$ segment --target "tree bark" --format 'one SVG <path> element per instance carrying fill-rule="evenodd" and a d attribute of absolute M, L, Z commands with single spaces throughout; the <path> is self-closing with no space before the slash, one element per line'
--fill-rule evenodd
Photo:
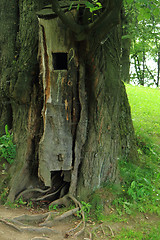
<path fill-rule="evenodd" d="M 131 120 L 130 109 L 124 85 L 120 79 L 120 67 L 121 39 L 120 30 L 116 19 L 116 24 L 109 22 L 110 26 L 109 32 L 102 32 L 102 28 L 93 29 L 87 39 L 77 43 L 79 67 L 79 81 L 76 86 L 76 91 L 78 95 L 79 106 L 76 128 L 72 129 L 74 144 L 71 146 L 73 153 L 71 176 L 69 191 L 72 194 L 82 199 L 104 183 L 119 181 L 118 172 L 118 158 L 122 157 L 133 160 L 136 155 L 133 126 Z M 11 178 L 8 200 L 13 201 L 15 196 L 30 185 L 42 184 L 39 180 L 38 172 L 39 164 L 39 151 L 40 141 L 44 132 L 44 119 L 41 115 L 45 100 L 45 96 L 42 79 L 39 76 L 39 68 L 37 59 L 38 33 L 38 21 L 35 13 L 41 8 L 46 1 L 30 0 L 17 1 L 17 4 L 15 8 L 15 1 L 2 1 L 0 10 L 2 18 L 0 22 L 3 26 L 3 32 L 0 39 L 1 53 L 0 57 L 2 62 L 1 69 L 1 91 L 3 98 L 1 101 L 2 108 L 0 117 L 1 121 L 1 130 L 6 122 L 14 132 L 14 138 L 17 148 L 17 155 L 14 163 L 10 170 Z M 9 11 L 4 10 L 8 2 Z M 5 105 L 9 100 L 9 105 L 6 109 Z M 13 17 L 8 18 L 9 12 Z M 74 113 L 72 110 L 71 114 L 74 119 Z M 9 39 L 8 46 L 5 40 Z M 56 181 L 62 177 L 59 175 Z"/>
<path fill-rule="evenodd" d="M 86 63 L 85 61 L 86 71 L 86 89 L 87 95 L 88 117 L 87 134 L 85 143 L 82 150 L 82 159 L 78 170 L 79 175 L 77 189 L 77 197 L 84 198 L 95 189 L 100 187 L 104 183 L 115 182 L 119 182 L 118 162 L 118 158 L 125 157 L 133 160 L 136 156 L 136 152 L 134 138 L 134 133 L 130 114 L 130 110 L 124 86 L 120 78 L 120 70 L 121 40 L 120 29 L 118 25 L 111 31 L 104 44 L 99 44 L 97 48 L 92 48 L 93 46 L 97 46 L 96 40 L 93 45 L 91 38 L 87 45 L 91 45 L 90 51 L 85 55 Z M 80 52 L 85 52 L 84 50 Z"/>
<path fill-rule="evenodd" d="M 121 65 L 121 78 L 124 82 L 129 83 L 130 81 L 130 53 L 131 39 L 127 38 L 128 39 L 122 39 L 122 50 Z"/>

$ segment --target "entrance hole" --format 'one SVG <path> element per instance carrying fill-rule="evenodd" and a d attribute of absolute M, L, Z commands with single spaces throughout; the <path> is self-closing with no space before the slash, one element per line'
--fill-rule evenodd
<path fill-rule="evenodd" d="M 67 58 L 67 53 L 57 52 L 59 53 L 52 53 L 53 62 L 53 66 L 54 70 L 66 70 L 68 69 Z"/>

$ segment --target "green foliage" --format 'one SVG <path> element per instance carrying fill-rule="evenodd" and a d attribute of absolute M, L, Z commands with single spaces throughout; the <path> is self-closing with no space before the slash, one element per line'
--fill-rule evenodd
<path fill-rule="evenodd" d="M 24 201 L 22 197 L 21 197 L 17 200 L 13 202 L 7 201 L 7 198 L 9 190 L 10 189 L 6 188 L 2 191 L 1 196 L 1 203 L 8 207 L 13 208 L 18 208 L 24 206 L 26 206 L 30 208 L 33 208 L 33 202 L 31 201 L 28 202 Z"/>
<path fill-rule="evenodd" d="M 120 231 L 120 232 L 114 239 L 120 240 L 118 239 L 124 240 L 128 240 L 132 239 L 135 240 L 133 239 L 139 240 L 143 240 L 144 238 L 143 233 L 141 231 L 137 231 L 127 228 L 128 229 L 124 228 Z"/>
<path fill-rule="evenodd" d="M 0 200 L 2 204 L 6 204 L 4 203 L 6 202 L 9 190 L 9 188 L 7 187 L 5 188 L 1 191 Z"/>
<path fill-rule="evenodd" d="M 160 223 L 158 226 L 153 228 L 148 235 L 148 236 L 145 237 L 146 240 L 155 240 L 159 239 L 160 235 Z"/>
<path fill-rule="evenodd" d="M 34 202 L 30 201 L 27 203 L 27 207 L 32 208 L 33 208 L 33 203 Z"/>
<path fill-rule="evenodd" d="M 10 164 L 12 164 L 14 161 L 16 154 L 16 147 L 13 142 L 13 132 L 11 135 L 8 130 L 8 126 L 6 124 L 5 128 L 5 132 L 6 134 L 0 137 L 0 157 L 4 159 Z"/>
<path fill-rule="evenodd" d="M 87 203 L 83 201 L 81 201 L 81 208 L 78 212 L 77 210 L 77 216 L 80 217 L 81 217 L 82 210 L 84 212 L 85 220 L 87 221 L 89 217 L 89 215 L 91 208 L 92 207 L 90 203 Z"/>
<path fill-rule="evenodd" d="M 100 1 L 96 0 L 92 0 L 90 1 L 84 1 L 85 7 L 88 8 L 91 13 L 92 13 L 101 9 L 102 7 L 102 5 Z M 73 3 L 72 1 L 69 8 L 70 11 L 72 9 Z M 80 5 L 78 3 L 77 8 L 78 11 L 80 6 Z"/>
<path fill-rule="evenodd" d="M 102 4 L 97 0 L 92 0 L 92 3 L 88 1 L 85 1 L 86 8 L 88 8 L 91 13 L 101 9 L 102 8 Z"/>
<path fill-rule="evenodd" d="M 22 205 L 26 205 L 27 203 L 25 200 L 24 202 L 22 197 L 21 197 L 15 202 L 18 204 Z"/>
<path fill-rule="evenodd" d="M 125 0 L 124 3 L 125 19 L 123 27 L 125 29 L 123 38 L 127 35 L 131 40 L 131 56 L 133 67 L 135 71 L 131 75 L 131 81 L 137 84 L 137 83 L 142 85 L 146 84 L 150 85 L 155 83 L 158 84 L 158 65 L 155 69 L 155 67 L 158 63 L 157 62 L 159 57 L 160 45 L 160 39 L 159 35 L 160 25 L 160 2 L 156 0 L 152 1 L 146 0 L 140 0 L 136 1 L 132 0 Z M 152 63 L 154 61 L 155 64 L 148 64 L 150 59 L 152 59 Z"/>
<path fill-rule="evenodd" d="M 54 204 L 56 205 L 52 204 L 50 205 L 49 206 L 49 211 L 57 210 L 58 204 Z"/>
<path fill-rule="evenodd" d="M 153 229 L 145 228 L 140 231 L 139 230 L 135 231 L 135 229 L 126 228 L 122 228 L 118 235 L 113 239 L 120 240 L 118 239 L 124 240 L 128 239 L 128 240 L 132 239 L 141 240 L 158 240 L 160 235 L 160 226 L 158 223 L 157 226 L 152 228 Z"/>
<path fill-rule="evenodd" d="M 92 218 L 94 218 L 96 220 L 100 221 L 102 220 L 104 216 L 103 215 L 103 205 L 100 195 L 95 193 L 95 194 L 92 195 L 91 204 L 91 214 Z"/>

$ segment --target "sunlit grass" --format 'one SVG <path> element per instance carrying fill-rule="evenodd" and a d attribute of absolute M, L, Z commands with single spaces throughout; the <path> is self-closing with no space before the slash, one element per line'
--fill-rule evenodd
<path fill-rule="evenodd" d="M 158 88 L 155 89 L 146 87 L 138 86 L 126 85 L 127 92 L 129 100 L 131 107 L 132 118 L 135 129 L 136 134 L 137 136 L 146 134 L 145 135 L 149 137 L 152 142 L 153 140 L 156 144 L 160 144 L 160 89 Z"/>

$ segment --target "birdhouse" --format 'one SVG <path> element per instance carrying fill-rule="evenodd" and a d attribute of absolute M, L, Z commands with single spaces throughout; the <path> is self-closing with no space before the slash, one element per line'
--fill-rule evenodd
<path fill-rule="evenodd" d="M 39 145 L 39 175 L 45 184 L 47 186 L 51 186 L 51 172 L 60 171 L 63 173 L 71 171 L 73 163 L 74 155 L 73 149 L 74 148 L 76 128 L 80 110 L 78 91 L 77 92 L 78 84 L 79 68 L 77 47 L 71 32 L 62 22 L 56 14 L 52 11 L 51 6 L 48 6 L 37 13 L 39 24 L 39 51 L 38 55 L 40 64 L 40 77 L 43 87 L 43 107 L 42 111 L 43 121 L 43 133 Z M 65 4 L 61 7 L 71 19 L 76 18 L 76 11 L 72 8 L 69 12 L 69 5 Z"/>

